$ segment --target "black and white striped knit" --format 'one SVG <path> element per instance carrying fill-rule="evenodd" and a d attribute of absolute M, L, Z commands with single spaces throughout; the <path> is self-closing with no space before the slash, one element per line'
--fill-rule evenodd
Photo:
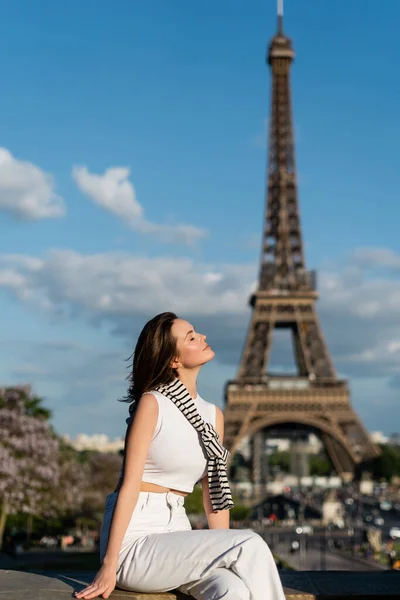
<path fill-rule="evenodd" d="M 184 384 L 180 380 L 176 379 L 172 383 L 165 385 L 160 385 L 155 388 L 156 391 L 168 397 L 181 411 L 191 424 L 198 432 L 208 459 L 207 469 L 211 503 L 214 512 L 232 508 L 234 506 L 227 476 L 227 464 L 229 453 L 227 449 L 223 447 L 219 440 L 218 434 L 213 426 L 209 423 L 203 420 L 198 411 L 194 402 Z"/>

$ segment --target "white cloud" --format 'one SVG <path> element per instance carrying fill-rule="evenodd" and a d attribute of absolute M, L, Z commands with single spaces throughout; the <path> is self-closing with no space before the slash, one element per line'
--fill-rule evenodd
<path fill-rule="evenodd" d="M 385 248 L 363 248 L 356 251 L 349 259 L 349 265 L 339 273 L 323 273 L 321 277 L 321 299 L 318 305 L 327 339 L 332 350 L 336 365 L 340 370 L 348 375 L 360 377 L 387 377 L 400 372 L 400 357 L 397 349 L 400 345 L 400 281 L 385 272 L 388 266 L 391 268 L 400 262 L 400 256 Z"/>
<path fill-rule="evenodd" d="M 15 218 L 22 220 L 38 220 L 46 218 L 59 218 L 65 214 L 65 208 L 62 198 L 57 195 L 54 190 L 54 182 L 51 176 L 32 163 L 18 160 L 5 148 L 0 148 L 0 210 L 7 212 Z"/>
<path fill-rule="evenodd" d="M 74 166 L 72 174 L 74 179 L 81 191 L 83 192 L 101 206 L 129 223 L 134 221 L 143 215 L 143 210 L 136 198 L 136 194 L 133 185 L 128 179 L 130 174 L 130 169 L 123 167 L 107 168 L 103 175 L 94 174 L 89 172 L 87 167 L 82 167 Z"/>
<path fill-rule="evenodd" d="M 159 312 L 171 310 L 194 321 L 197 327 L 210 335 L 217 344 L 223 361 L 233 362 L 238 361 L 250 315 L 247 303 L 257 272 L 256 265 L 210 265 L 198 263 L 190 259 L 161 257 L 153 258 L 138 257 L 128 253 L 111 253 L 83 255 L 73 251 L 52 251 L 42 259 L 23 255 L 0 255 L 0 286 L 25 303 L 34 304 L 60 318 L 79 317 L 91 323 L 108 322 L 114 332 L 132 339 L 133 332 L 148 318 Z M 351 264 L 340 273 L 321 273 L 320 298 L 317 306 L 330 352 L 339 371 L 351 376 L 389 376 L 400 371 L 400 365 L 398 348 L 400 343 L 400 281 L 382 277 L 374 279 Z"/>
<path fill-rule="evenodd" d="M 354 263 L 364 269 L 379 268 L 387 268 L 396 270 L 400 270 L 400 255 L 388 248 L 359 248 L 354 251 L 352 258 Z"/>
<path fill-rule="evenodd" d="M 205 265 L 186 259 L 136 257 L 128 253 L 112 253 L 84 255 L 71 251 L 54 251 L 40 259 L 23 255 L 0 256 L 0 286 L 24 303 L 37 305 L 43 310 L 66 319 L 81 319 L 90 324 L 108 323 L 113 333 L 122 336 L 121 354 L 112 359 L 114 367 L 107 366 L 107 356 L 98 368 L 98 377 L 87 368 L 90 360 L 84 361 L 79 351 L 71 347 L 68 363 L 73 362 L 73 368 L 65 365 L 64 354 L 70 350 L 61 345 L 60 364 L 67 374 L 57 395 L 63 406 L 69 406 L 69 402 L 97 402 L 99 395 L 98 380 L 108 390 L 104 397 L 104 415 L 112 399 L 124 392 L 126 365 L 123 361 L 130 353 L 136 336 L 146 320 L 161 311 L 172 310 L 192 321 L 198 330 L 205 333 L 217 354 L 214 388 L 214 397 L 220 397 L 226 371 L 237 368 L 250 317 L 247 301 L 257 273 L 256 265 Z M 400 385 L 400 282 L 389 278 L 371 278 L 370 273 L 351 263 L 339 272 L 321 273 L 320 299 L 317 305 L 329 351 L 340 374 L 350 378 L 356 408 L 369 424 L 389 430 L 393 415 L 398 414 L 397 391 Z M 34 372 L 38 357 L 35 352 L 21 359 L 20 374 L 38 380 L 48 396 L 54 396 L 53 365 L 47 373 Z M 279 358 L 287 359 L 281 352 L 279 336 L 275 336 Z M 69 427 L 68 412 L 57 409 Z M 101 369 L 113 380 L 105 383 Z M 89 428 L 101 427 L 101 420 L 96 420 Z M 385 412 L 386 408 L 392 412 L 389 418 Z M 70 370 L 75 383 L 71 383 Z"/>
<path fill-rule="evenodd" d="M 20 299 L 37 303 L 53 311 L 66 310 L 70 307 L 77 311 L 89 316 L 95 315 L 110 319 L 128 315 L 143 315 L 165 310 L 172 310 L 209 315 L 243 312 L 255 270 L 247 266 L 226 265 L 218 269 L 209 265 L 195 264 L 191 259 L 153 258 L 137 257 L 127 253 L 112 253 L 85 255 L 72 251 L 52 251 L 43 259 L 20 255 L 0 255 L 0 285 L 13 293 Z"/>
<path fill-rule="evenodd" d="M 103 174 L 90 173 L 86 166 L 73 166 L 72 175 L 79 189 L 94 202 L 106 210 L 114 214 L 125 222 L 131 228 L 143 234 L 156 234 L 163 242 L 193 244 L 207 235 L 206 231 L 191 225 L 183 224 L 170 225 L 166 224 L 156 224 L 145 219 L 143 208 L 136 198 L 136 194 L 133 184 L 129 181 L 130 169 L 125 167 L 114 167 L 106 169 Z"/>

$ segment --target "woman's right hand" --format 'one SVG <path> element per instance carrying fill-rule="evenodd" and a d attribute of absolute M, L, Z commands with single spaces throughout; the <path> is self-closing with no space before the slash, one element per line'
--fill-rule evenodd
<path fill-rule="evenodd" d="M 100 596 L 107 599 L 110 596 L 116 585 L 116 568 L 103 564 L 103 565 L 96 575 L 92 583 L 81 591 L 79 592 L 75 592 L 75 597 L 80 599 L 87 600 Z"/>

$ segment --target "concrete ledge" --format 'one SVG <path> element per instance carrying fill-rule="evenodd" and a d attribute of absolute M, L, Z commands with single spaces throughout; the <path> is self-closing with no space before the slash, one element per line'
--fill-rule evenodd
<path fill-rule="evenodd" d="M 290 572 L 281 572 L 287 600 L 357 600 L 390 598 L 400 600 L 400 572 L 364 572 L 304 571 Z M 27 572 L 8 570 L 0 570 L 0 600 L 61 600 L 72 597 L 73 592 L 81 589 L 93 580 L 94 572 L 71 573 L 67 572 Z M 110 598 L 130 600 L 187 600 L 186 596 L 174 593 L 158 594 L 139 594 L 116 589 Z"/>

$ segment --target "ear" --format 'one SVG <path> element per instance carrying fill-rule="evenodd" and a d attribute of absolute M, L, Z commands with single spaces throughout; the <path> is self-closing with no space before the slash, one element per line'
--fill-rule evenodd
<path fill-rule="evenodd" d="M 171 362 L 171 368 L 175 370 L 182 366 L 180 361 L 176 356 Z"/>

